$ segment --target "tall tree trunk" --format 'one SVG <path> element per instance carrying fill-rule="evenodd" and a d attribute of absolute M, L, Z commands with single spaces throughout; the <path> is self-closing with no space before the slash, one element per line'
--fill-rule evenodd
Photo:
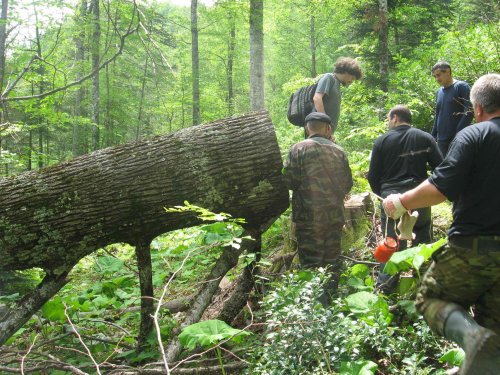
<path fill-rule="evenodd" d="M 2 0 L 2 3 L 0 19 L 0 97 L 3 90 L 5 75 L 6 49 L 7 29 L 8 7 L 8 0 Z M 6 119 L 5 115 L 6 111 L 5 103 L 2 102 L 0 110 L 0 124 L 4 123 Z M 0 131 L 0 151 L 2 148 L 2 135 Z"/>
<path fill-rule="evenodd" d="M 25 269 L 35 267 L 46 269 L 65 268 L 97 249 L 118 242 L 135 244 L 138 238 L 153 238 L 168 231 L 199 224 L 199 220 L 191 213 L 166 214 L 164 208 L 182 204 L 186 201 L 216 212 L 227 212 L 236 217 L 242 217 L 254 228 L 266 226 L 288 206 L 288 192 L 283 183 L 281 173 L 282 161 L 273 126 L 267 114 L 262 112 L 219 121 L 208 125 L 190 127 L 176 133 L 95 152 L 55 166 L 21 174 L 13 178 L 0 180 L 0 269 Z"/>
<path fill-rule="evenodd" d="M 230 26 L 228 46 L 227 76 L 227 89 L 228 91 L 227 96 L 228 112 L 229 116 L 232 116 L 234 112 L 234 100 L 233 77 L 234 54 L 235 48 L 236 31 L 235 18 L 234 12 L 232 9 L 230 15 Z"/>
<path fill-rule="evenodd" d="M 263 0 L 250 0 L 250 111 L 256 111 L 264 109 L 265 105 L 264 100 L 264 51 L 263 44 L 264 40 L 263 27 Z"/>
<path fill-rule="evenodd" d="M 201 120 L 200 115 L 200 99 L 199 76 L 199 57 L 198 34 L 198 16 L 197 14 L 198 4 L 197 0 L 191 0 L 191 25 L 192 47 L 192 100 L 193 104 L 192 119 L 193 125 L 199 124 Z"/>
<path fill-rule="evenodd" d="M 3 92 L 4 80 L 5 71 L 6 51 L 7 27 L 8 5 L 8 0 L 2 0 L 2 3 L 0 19 L 0 93 Z"/>
<path fill-rule="evenodd" d="M 84 113 L 82 104 L 85 92 L 84 86 L 80 85 L 76 91 L 75 96 L 74 109 L 73 114 L 75 118 L 73 128 L 72 153 L 74 157 L 85 154 L 86 152 L 85 142 L 83 138 L 85 133 L 83 130 L 83 125 L 81 122 L 81 117 L 83 117 Z M 81 79 L 85 57 L 85 49 L 84 45 L 85 33 L 85 27 L 81 27 L 75 38 L 75 57 L 77 69 L 76 70 L 76 80 Z M 87 0 L 80 0 L 80 4 L 79 11 L 76 17 L 76 23 L 82 25 L 84 24 L 87 12 Z"/>
<path fill-rule="evenodd" d="M 311 77 L 315 78 L 317 74 L 316 69 L 316 42 L 315 21 L 315 16 L 311 16 L 310 23 L 310 40 L 311 62 Z"/>
<path fill-rule="evenodd" d="M 44 150 L 43 146 L 45 130 L 46 130 L 44 124 L 45 120 L 41 114 L 41 102 L 38 98 L 37 103 L 37 107 L 39 111 L 39 114 L 37 114 L 38 132 L 38 169 L 43 168 L 44 164 Z M 42 58 L 41 38 L 38 25 L 38 14 L 35 6 L 34 8 L 36 20 L 35 33 L 36 31 L 36 47 L 38 56 Z M 43 64 L 40 64 L 37 70 L 37 74 L 39 75 L 39 83 L 38 90 L 39 94 L 43 93 L 45 88 L 44 85 L 44 76 L 45 70 Z"/>
<path fill-rule="evenodd" d="M 109 66 L 107 64 L 105 69 L 106 89 L 106 95 L 105 118 L 104 122 L 105 134 L 104 143 L 105 147 L 111 147 L 114 143 L 113 125 L 111 117 L 111 113 L 110 80 Z"/>
<path fill-rule="evenodd" d="M 92 68 L 95 72 L 92 78 L 92 93 L 91 116 L 91 120 L 93 124 L 92 133 L 92 150 L 96 150 L 99 149 L 100 141 L 99 121 L 100 111 L 100 97 L 99 86 L 100 74 L 98 69 L 99 65 L 100 56 L 100 4 L 99 0 L 92 0 L 93 28 L 92 46 L 91 50 Z"/>
<path fill-rule="evenodd" d="M 380 86 L 383 92 L 388 92 L 389 57 L 388 38 L 388 7 L 387 0 L 378 0 L 379 6 L 379 18 L 380 22 L 379 27 L 379 64 Z"/>
<path fill-rule="evenodd" d="M 28 156 L 27 165 L 27 170 L 30 171 L 32 170 L 32 157 L 33 151 L 32 153 L 33 147 L 33 131 L 31 128 L 29 131 L 29 136 L 28 143 L 29 141 L 28 147 L 28 149 L 27 154 L 28 152 L 27 158 Z"/>
<path fill-rule="evenodd" d="M 144 64 L 143 78 L 141 84 L 141 94 L 139 102 L 139 106 L 137 123 L 136 130 L 136 140 L 139 140 L 140 136 L 140 126 L 142 122 L 142 117 L 143 107 L 145 92 L 147 73 L 149 59 L 149 55 L 147 55 L 146 57 L 145 66 Z"/>

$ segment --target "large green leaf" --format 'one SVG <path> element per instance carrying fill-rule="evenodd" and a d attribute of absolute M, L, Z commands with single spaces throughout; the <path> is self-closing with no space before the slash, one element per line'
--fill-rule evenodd
<path fill-rule="evenodd" d="M 342 362 L 341 364 L 340 373 L 348 375 L 373 375 L 375 372 L 378 366 L 377 364 L 371 361 L 367 360 L 359 360 L 355 362 Z"/>
<path fill-rule="evenodd" d="M 417 319 L 419 315 L 414 304 L 414 301 L 410 300 L 398 300 L 397 305 L 403 309 L 407 315 L 413 319 Z"/>
<path fill-rule="evenodd" d="M 359 313 L 364 314 L 372 311 L 374 307 L 381 298 L 374 294 L 366 291 L 362 291 L 357 293 L 352 294 L 346 297 L 346 301 L 350 310 L 355 313 Z"/>
<path fill-rule="evenodd" d="M 64 322 L 66 319 L 65 312 L 64 314 L 65 308 L 62 301 L 60 297 L 56 297 L 49 301 L 44 304 L 41 310 L 44 317 L 51 321 L 55 321 Z"/>
<path fill-rule="evenodd" d="M 349 268 L 351 275 L 358 278 L 363 279 L 369 275 L 370 275 L 371 271 L 371 270 L 367 265 L 361 264 L 357 264 Z"/>
<path fill-rule="evenodd" d="M 198 344 L 204 347 L 208 347 L 218 343 L 223 340 L 227 340 L 229 339 L 235 342 L 241 342 L 245 336 L 251 335 L 251 333 L 233 328 L 224 322 L 219 320 L 209 320 L 197 323 L 196 323 L 184 328 L 179 336 L 179 339 L 182 345 L 192 351 Z"/>
<path fill-rule="evenodd" d="M 100 256 L 98 259 L 98 265 L 99 265 L 98 269 L 100 269 L 100 272 L 105 273 L 114 273 L 118 271 L 123 267 L 124 263 L 123 261 L 117 258 L 110 256 Z"/>
<path fill-rule="evenodd" d="M 405 271 L 412 268 L 419 270 L 420 266 L 431 257 L 433 253 L 439 249 L 447 243 L 447 238 L 443 238 L 431 244 L 424 244 L 408 249 L 394 253 L 390 259 L 386 264 L 384 268 L 384 273 L 394 275 L 401 271 Z"/>
<path fill-rule="evenodd" d="M 444 355 L 439 358 L 439 361 L 448 363 L 449 364 L 455 366 L 461 366 L 465 358 L 465 353 L 462 349 L 458 348 L 455 348 L 450 350 L 444 354 Z"/>

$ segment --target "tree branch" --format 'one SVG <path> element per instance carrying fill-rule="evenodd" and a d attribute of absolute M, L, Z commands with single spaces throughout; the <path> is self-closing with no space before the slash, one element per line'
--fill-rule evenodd
<path fill-rule="evenodd" d="M 135 28 L 131 28 L 137 12 L 137 6 L 134 0 L 134 15 L 129 24 L 127 32 L 120 36 L 120 42 L 118 50 L 115 54 L 96 68 L 86 75 L 77 80 L 52 90 L 36 95 L 12 97 L 8 98 L 6 97 L 26 72 L 29 66 L 25 67 L 18 77 L 16 79 L 15 84 L 9 86 L 8 91 L 7 88 L 0 99 L 2 102 L 18 101 L 36 99 L 42 99 L 58 92 L 66 90 L 71 87 L 78 85 L 94 76 L 99 71 L 115 60 L 118 56 L 122 54 L 126 38 L 136 32 L 140 26 L 136 24 Z M 33 59 L 40 59 L 40 56 L 33 56 L 29 63 L 30 66 Z"/>

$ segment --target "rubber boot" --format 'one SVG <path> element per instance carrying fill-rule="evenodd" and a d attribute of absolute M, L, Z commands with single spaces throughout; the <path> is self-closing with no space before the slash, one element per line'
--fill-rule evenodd
<path fill-rule="evenodd" d="M 399 280 L 400 278 L 399 273 L 392 276 L 383 272 L 384 266 L 385 268 L 385 263 L 380 263 L 379 267 L 380 271 L 379 272 L 375 283 L 375 287 L 382 293 L 388 295 L 393 293 L 397 291 L 398 287 Z"/>
<path fill-rule="evenodd" d="M 451 312 L 446 319 L 444 326 L 444 336 L 454 341 L 465 350 L 466 357 L 460 372 L 461 375 L 496 375 L 500 373 L 500 344 L 499 337 L 493 331 L 479 325 L 462 307 Z"/>

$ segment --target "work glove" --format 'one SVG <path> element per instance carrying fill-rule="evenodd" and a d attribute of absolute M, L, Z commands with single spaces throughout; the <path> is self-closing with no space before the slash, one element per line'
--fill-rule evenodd
<path fill-rule="evenodd" d="M 412 231 L 415 224 L 418 218 L 419 213 L 417 211 L 413 211 L 410 215 L 407 211 L 401 216 L 400 221 L 397 226 L 400 233 L 398 238 L 401 240 L 414 240 L 414 235 Z"/>
<path fill-rule="evenodd" d="M 383 207 L 386 214 L 388 216 L 395 220 L 400 218 L 404 213 L 408 211 L 403 205 L 400 200 L 401 194 L 391 194 L 383 200 Z"/>

